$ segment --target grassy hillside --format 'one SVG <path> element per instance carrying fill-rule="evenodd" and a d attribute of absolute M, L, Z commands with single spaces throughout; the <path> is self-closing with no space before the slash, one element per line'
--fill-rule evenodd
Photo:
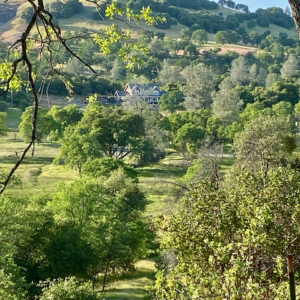
<path fill-rule="evenodd" d="M 77 30 L 81 28 L 87 28 L 91 30 L 96 31 L 114 23 L 125 29 L 131 28 L 122 22 L 113 20 L 93 20 L 92 15 L 94 7 L 91 3 L 84 1 L 83 2 L 85 8 L 83 12 L 67 19 L 60 19 L 59 21 L 60 25 L 63 30 Z M 188 28 L 182 24 L 172 25 L 170 29 L 163 30 L 148 26 L 143 22 L 139 22 L 138 26 L 135 22 L 130 22 L 130 26 L 132 26 L 133 36 L 140 29 L 153 30 L 155 33 L 159 31 L 164 31 L 167 36 L 177 37 L 182 29 Z M 0 33 L 4 34 L 4 38 L 15 38 L 20 32 L 24 25 L 21 19 L 15 18 L 14 19 L 0 26 Z M 258 26 L 252 29 L 246 29 L 246 21 L 243 25 L 248 32 L 255 31 L 259 34 L 261 34 L 267 30 L 271 30 L 272 34 L 278 35 L 280 32 L 284 32 L 293 37 L 297 37 L 297 33 L 295 29 L 288 30 L 279 26 L 272 24 L 267 28 L 265 28 Z M 219 13 L 223 13 L 224 18 L 237 13 L 243 13 L 221 6 L 218 7 L 220 8 L 213 10 L 202 9 L 207 12 L 218 15 Z M 21 5 L 18 10 L 19 12 L 26 4 L 21 0 L 15 1 Z M 191 13 L 196 13 L 197 10 L 185 9 Z M 214 38 L 214 34 L 209 35 L 211 42 Z"/>
<path fill-rule="evenodd" d="M 244 26 L 247 32 L 256 31 L 259 35 L 262 34 L 267 30 L 271 31 L 272 34 L 277 35 L 282 32 L 283 33 L 287 33 L 290 37 L 295 38 L 293 37 L 298 37 L 298 35 L 295 28 L 293 28 L 290 30 L 284 28 L 276 25 L 274 24 L 270 24 L 269 27 L 262 27 L 257 25 L 253 28 L 248 30 L 246 21 L 240 26 Z M 202 9 L 203 11 L 217 15 L 220 13 L 223 13 L 223 17 L 226 19 L 228 15 L 233 15 L 239 13 L 243 13 L 232 9 L 221 6 L 218 7 L 220 8 L 213 10 Z M 184 9 L 191 13 L 195 13 L 198 11 L 190 9 Z M 211 39 L 213 35 L 210 35 Z"/>

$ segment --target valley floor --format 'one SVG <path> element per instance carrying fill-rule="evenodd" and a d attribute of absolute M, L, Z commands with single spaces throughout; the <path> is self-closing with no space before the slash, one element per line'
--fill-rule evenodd
<path fill-rule="evenodd" d="M 33 156 L 29 155 L 21 165 L 16 173 L 22 181 L 22 187 L 10 187 L 5 191 L 5 195 L 13 197 L 29 197 L 37 194 L 48 193 L 55 193 L 58 189 L 59 182 L 70 182 L 80 177 L 76 170 L 68 169 L 61 165 L 54 165 L 52 162 L 59 152 L 59 144 L 55 143 L 46 142 L 36 145 Z M 181 177 L 186 173 L 187 163 L 182 155 L 176 152 L 169 151 L 168 155 L 156 164 L 138 169 L 140 187 L 145 193 L 150 202 L 145 213 L 145 217 L 152 217 L 161 213 L 169 213 L 179 206 L 176 195 L 178 191 L 174 185 L 167 183 L 172 182 Z M 136 271 L 117 278 L 110 278 L 108 282 L 107 290 L 104 294 L 105 299 L 129 299 L 133 300 L 144 299 L 150 299 L 145 286 L 150 286 L 155 278 L 155 259 L 148 259 L 136 262 Z M 17 109 L 9 109 L 6 123 L 10 130 L 7 136 L 0 137 L 0 167 L 9 170 L 18 159 L 18 157 L 26 145 L 19 136 L 17 127 L 20 120 L 21 112 Z M 233 164 L 233 157 L 226 155 L 223 161 L 222 171 L 225 172 Z M 99 277 L 98 286 L 99 290 L 102 290 L 101 279 Z"/>

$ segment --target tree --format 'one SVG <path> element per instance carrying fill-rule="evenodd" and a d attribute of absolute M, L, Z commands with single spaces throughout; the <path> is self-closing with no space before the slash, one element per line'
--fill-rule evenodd
<path fill-rule="evenodd" d="M 166 258 L 160 270 L 156 273 L 156 281 L 154 287 L 154 299 L 204 299 L 208 297 L 212 297 L 217 300 L 226 299 L 277 299 L 288 299 L 289 295 L 288 280 L 286 273 L 286 253 L 293 253 L 299 256 L 299 238 L 298 221 L 299 209 L 296 204 L 299 197 L 299 172 L 286 168 L 280 168 L 269 171 L 267 180 L 263 172 L 251 173 L 241 169 L 224 179 L 224 184 L 218 186 L 215 182 L 201 182 L 192 186 L 191 190 L 183 200 L 183 208 L 168 216 L 161 216 L 158 221 L 158 228 L 161 239 L 161 244 L 168 256 L 173 256 L 176 263 L 171 265 Z M 288 229 L 289 235 L 284 234 Z M 299 266 L 297 260 L 294 265 Z"/>
<path fill-rule="evenodd" d="M 157 36 L 157 39 L 162 40 L 165 38 L 165 32 L 158 32 L 154 35 Z"/>
<path fill-rule="evenodd" d="M 208 33 L 204 30 L 200 29 L 195 31 L 194 31 L 191 37 L 192 41 L 198 45 L 200 45 L 200 46 L 204 44 L 208 41 Z"/>
<path fill-rule="evenodd" d="M 212 102 L 211 96 L 217 82 L 218 78 L 214 71 L 209 67 L 205 66 L 205 65 L 201 63 L 195 66 L 188 66 L 184 71 L 184 77 L 186 78 L 187 84 L 182 86 L 181 91 L 186 95 L 186 99 L 184 105 L 187 109 L 192 110 L 196 110 L 200 108 L 209 108 Z"/>
<path fill-rule="evenodd" d="M 148 233 L 145 225 L 141 218 L 147 202 L 144 195 L 133 181 L 125 175 L 121 168 L 110 173 L 110 177 L 102 177 L 98 179 L 94 179 L 90 177 L 83 178 L 70 184 L 61 186 L 59 191 L 53 198 L 50 205 L 54 212 L 56 217 L 65 222 L 72 222 L 76 228 L 80 229 L 85 240 L 92 248 L 97 258 L 97 264 L 89 271 L 94 281 L 99 273 L 104 274 L 103 285 L 102 291 L 105 289 L 106 281 L 109 274 L 128 271 L 133 269 L 133 264 L 137 258 L 142 257 L 148 253 L 147 243 Z"/>
<path fill-rule="evenodd" d="M 189 123 L 184 125 L 176 132 L 176 135 L 174 139 L 174 145 L 180 152 L 184 153 L 188 153 L 192 156 L 197 150 L 200 147 L 205 135 L 205 131 L 201 128 L 193 124 Z"/>
<path fill-rule="evenodd" d="M 85 69 L 85 65 L 80 61 L 71 57 L 70 57 L 65 67 L 66 73 L 72 76 L 76 75 L 79 76 L 84 73 Z"/>
<path fill-rule="evenodd" d="M 294 117 L 294 108 L 292 104 L 288 102 L 282 101 L 272 106 L 272 110 L 275 114 L 275 115 L 279 117 L 283 117 L 289 119 L 290 117 L 291 121 L 292 121 Z"/>
<path fill-rule="evenodd" d="M 280 82 L 282 78 L 281 77 L 279 74 L 271 73 L 267 75 L 266 80 L 266 88 L 270 88 L 275 82 Z"/>
<path fill-rule="evenodd" d="M 284 11 L 284 13 L 291 17 L 292 15 L 291 10 L 289 6 L 287 6 Z"/>
<path fill-rule="evenodd" d="M 164 59 L 163 61 L 162 68 L 158 73 L 159 82 L 164 85 L 171 82 L 171 83 L 175 83 L 180 82 L 183 80 L 181 75 L 180 73 L 181 71 L 179 67 L 175 66 L 170 66 L 170 62 L 168 59 Z"/>
<path fill-rule="evenodd" d="M 255 27 L 257 25 L 256 20 L 250 20 L 252 21 L 248 21 L 247 24 L 247 28 L 251 29 Z M 253 32 L 255 31 L 250 31 Z M 256 34 L 257 36 L 257 33 Z"/>
<path fill-rule="evenodd" d="M 256 88 L 252 91 L 252 93 L 255 97 L 255 101 L 265 102 L 264 103 L 265 105 L 270 107 L 271 106 L 281 101 L 286 101 L 291 103 L 294 105 L 298 102 L 299 96 L 299 85 L 291 82 L 283 81 L 277 81 L 270 87 L 268 89 Z"/>
<path fill-rule="evenodd" d="M 249 64 L 247 60 L 244 56 L 239 56 L 239 57 L 232 61 L 230 72 L 231 79 L 233 84 L 246 85 L 250 82 L 249 73 Z"/>
<path fill-rule="evenodd" d="M 237 90 L 233 89 L 229 86 L 225 85 L 221 85 L 221 89 L 213 95 L 212 100 L 213 98 L 212 111 L 213 115 L 223 122 L 226 126 L 233 122 L 239 120 L 239 116 L 238 116 L 241 111 L 243 106 L 243 102 L 240 98 L 239 92 Z"/>
<path fill-rule="evenodd" d="M 113 157 L 114 156 L 121 159 L 130 154 L 134 154 L 139 152 L 139 148 L 144 132 L 144 118 L 136 113 L 125 111 L 121 108 L 105 107 L 96 103 L 92 103 L 88 105 L 83 117 L 79 123 L 79 126 L 83 126 L 87 131 L 92 133 L 97 139 L 99 146 L 99 151 L 105 156 Z"/>
<path fill-rule="evenodd" d="M 185 39 L 190 40 L 192 36 L 192 31 L 188 28 L 186 29 L 182 29 L 180 32 L 180 37 L 181 39 Z"/>
<path fill-rule="evenodd" d="M 7 114 L 4 112 L 0 112 L 0 136 L 2 135 L 6 135 L 7 131 L 7 127 L 6 126 L 5 121 Z"/>
<path fill-rule="evenodd" d="M 183 94 L 181 91 L 177 90 L 173 91 L 170 91 L 169 93 L 162 95 L 162 96 L 159 100 L 159 109 L 162 111 L 169 111 L 172 113 L 173 113 L 178 110 L 182 110 L 184 109 L 183 105 L 184 99 Z"/>
<path fill-rule="evenodd" d="M 221 45 L 225 44 L 229 44 L 234 42 L 234 38 L 231 32 L 229 31 L 218 31 L 215 35 L 215 41 L 217 44 L 221 44 Z"/>
<path fill-rule="evenodd" d="M 39 108 L 39 114 L 37 118 L 37 130 L 35 134 L 36 136 L 37 141 L 40 142 L 44 139 L 47 138 L 51 131 L 54 131 L 59 127 L 50 115 L 48 115 L 48 111 L 42 108 Z M 32 113 L 33 107 L 31 106 L 32 107 L 27 107 L 21 116 L 21 120 L 22 120 L 19 125 L 20 134 L 23 139 L 25 142 L 29 142 L 32 138 Z"/>
<path fill-rule="evenodd" d="M 227 0 L 226 3 L 227 7 L 234 9 L 235 7 L 235 2 L 230 0 Z"/>
<path fill-rule="evenodd" d="M 187 55 L 191 57 L 194 56 L 198 56 L 199 54 L 199 53 L 196 46 L 194 45 L 187 45 L 184 50 L 184 51 Z"/>
<path fill-rule="evenodd" d="M 122 108 L 126 111 L 139 114 L 141 117 L 145 117 L 146 114 L 149 113 L 150 109 L 151 109 L 151 105 L 146 101 L 140 97 L 139 96 L 133 97 L 131 97 L 122 102 Z"/>
<path fill-rule="evenodd" d="M 287 61 L 284 62 L 280 71 L 282 76 L 282 77 L 293 76 L 299 76 L 300 74 L 300 64 L 299 66 L 300 61 L 298 57 L 294 54 L 290 54 Z"/>
<path fill-rule="evenodd" d="M 125 175 L 133 179 L 137 180 L 137 172 L 132 168 L 128 166 L 122 161 L 118 159 L 109 157 L 102 157 L 104 158 L 95 159 L 91 161 L 87 161 L 83 166 L 82 170 L 82 174 L 85 175 L 90 176 L 94 178 L 105 177 L 109 177 L 110 173 L 115 170 L 118 170 L 119 168 L 123 169 Z"/>
<path fill-rule="evenodd" d="M 114 61 L 113 68 L 111 70 L 111 75 L 112 79 L 116 80 L 117 81 L 121 81 L 125 79 L 126 77 L 126 69 L 124 63 L 117 59 Z"/>
<path fill-rule="evenodd" d="M 27 7 L 25 7 L 21 12 L 19 16 L 21 18 L 25 21 L 28 22 L 31 20 L 32 16 L 33 10 L 31 6 Z"/>
<path fill-rule="evenodd" d="M 234 145 L 237 163 L 252 170 L 260 168 L 265 172 L 267 172 L 271 166 L 276 166 L 286 162 L 290 159 L 292 154 L 296 147 L 295 137 L 293 133 L 292 124 L 290 120 L 284 117 L 268 116 L 262 116 L 252 120 L 249 123 L 245 124 L 245 128 L 243 132 L 236 134 L 234 142 Z"/>
<path fill-rule="evenodd" d="M 90 283 L 88 282 L 82 283 L 74 277 L 67 277 L 69 278 L 62 279 L 60 278 L 56 280 L 43 282 L 39 285 L 42 287 L 42 294 L 39 299 L 42 300 L 66 300 L 70 299 L 79 300 L 83 299 L 92 300 L 99 300 L 97 293 L 93 291 Z"/>
<path fill-rule="evenodd" d="M 240 115 L 240 117 L 242 121 L 244 124 L 251 120 L 252 120 L 259 117 L 261 114 L 264 108 L 264 104 L 259 102 L 254 102 L 256 103 L 249 103 L 247 104 L 245 109 L 244 110 Z"/>
<path fill-rule="evenodd" d="M 145 135 L 145 123 L 144 118 L 136 113 L 124 110 L 118 107 L 105 107 L 95 102 L 88 103 L 88 105 L 84 115 L 77 125 L 67 127 L 62 138 L 60 152 L 56 159 L 57 163 L 63 160 L 64 164 L 78 168 L 80 175 L 82 166 L 86 161 L 95 159 L 103 156 L 114 157 L 122 159 L 129 155 L 139 155 L 144 151 Z"/>
<path fill-rule="evenodd" d="M 82 126 L 78 125 L 76 126 L 71 126 L 67 127 L 61 140 L 61 145 L 59 154 L 54 161 L 57 163 L 63 163 L 68 166 L 72 168 L 76 168 L 81 176 L 82 167 L 88 160 L 92 160 L 101 157 L 102 155 L 99 149 L 99 144 L 95 132 L 91 132 Z"/>
<path fill-rule="evenodd" d="M 4 101 L 0 101 L 0 112 L 6 112 L 8 109 L 8 104 Z"/>
<path fill-rule="evenodd" d="M 53 139 L 57 139 L 62 137 L 64 131 L 68 126 L 72 125 L 76 125 L 81 119 L 83 115 L 79 108 L 76 104 L 72 104 L 74 105 L 68 105 L 62 108 L 56 105 L 53 105 L 48 112 L 47 115 L 51 116 L 58 126 L 57 125 L 56 131 L 54 131 L 50 132 L 51 138 Z"/>
<path fill-rule="evenodd" d="M 299 129 L 300 117 L 300 104 L 299 102 L 295 104 L 294 108 L 294 112 L 296 123 L 296 125 Z"/>

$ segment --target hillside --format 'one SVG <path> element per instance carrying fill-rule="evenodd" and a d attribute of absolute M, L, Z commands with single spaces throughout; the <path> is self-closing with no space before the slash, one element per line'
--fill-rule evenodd
<path fill-rule="evenodd" d="M 279 26 L 274 24 L 270 24 L 267 28 L 257 25 L 253 28 L 251 29 L 247 28 L 246 23 L 245 21 L 244 24 L 241 25 L 245 27 L 245 28 L 247 32 L 255 31 L 255 32 L 259 34 L 259 35 L 264 33 L 267 30 L 271 31 L 271 33 L 275 35 L 279 35 L 279 33 L 284 33 L 288 34 L 288 36 L 293 38 L 298 37 L 298 35 L 295 28 L 290 29 L 290 30 Z M 232 16 L 236 14 L 243 14 L 243 13 L 223 6 L 219 6 L 218 9 L 210 10 L 206 9 L 202 9 L 202 11 L 216 15 L 218 15 L 222 13 L 225 20 L 228 16 Z M 192 9 L 184 9 L 190 13 L 197 13 L 197 11 Z"/>
<path fill-rule="evenodd" d="M 66 19 L 59 19 L 59 24 L 63 30 L 77 30 L 81 28 L 85 28 L 96 31 L 114 23 L 118 25 L 122 28 L 127 29 L 129 27 L 122 22 L 109 20 L 93 20 L 92 16 L 94 7 L 90 2 L 84 1 L 83 0 L 84 8 L 83 12 Z M 18 36 L 24 25 L 24 21 L 17 17 L 15 17 L 15 14 L 20 12 L 24 7 L 24 0 L 16 0 L 8 4 L 3 4 L 0 7 L 0 16 L 5 14 L 5 18 L 1 20 L 8 21 L 0 26 L 0 32 L 5 39 L 12 41 Z M 268 27 L 262 27 L 257 25 L 251 29 L 247 28 L 246 22 L 244 22 L 240 25 L 245 28 L 248 33 L 254 31 L 261 34 L 268 30 L 273 34 L 277 35 L 282 32 L 287 34 L 292 38 L 297 37 L 297 31 L 293 28 L 289 30 L 271 23 Z M 218 16 L 221 12 L 225 20 L 229 16 L 233 16 L 236 14 L 245 14 L 222 6 L 220 6 L 216 9 L 201 9 L 201 13 L 209 13 Z M 150 28 L 155 32 L 165 32 L 166 36 L 178 37 L 181 30 L 188 27 L 177 21 L 177 25 L 173 25 L 168 29 Z M 137 25 L 143 29 L 149 30 L 149 27 L 142 22 Z M 179 8 L 193 14 L 199 11 L 191 9 Z M 214 39 L 214 34 L 210 32 L 209 38 L 212 42 Z M 131 22 L 132 26 L 136 28 L 136 23 Z M 138 30 L 132 29 L 133 33 L 134 33 Z"/>

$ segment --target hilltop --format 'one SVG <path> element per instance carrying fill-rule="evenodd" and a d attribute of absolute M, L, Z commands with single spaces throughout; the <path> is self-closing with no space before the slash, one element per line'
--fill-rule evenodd
<path fill-rule="evenodd" d="M 248 34 L 253 31 L 260 35 L 269 30 L 272 34 L 277 35 L 280 33 L 286 33 L 289 37 L 293 38 L 297 37 L 297 33 L 294 27 L 289 24 L 284 27 L 291 27 L 290 29 L 279 26 L 273 23 L 264 24 L 260 21 L 264 15 L 257 17 L 257 15 L 252 13 L 249 14 L 219 5 L 214 2 L 210 2 L 216 4 L 208 8 L 203 7 L 199 10 L 185 7 L 177 7 L 170 5 L 168 7 L 160 6 L 156 2 L 150 1 L 146 1 L 153 9 L 156 14 L 166 16 L 169 25 L 158 26 L 150 29 L 155 33 L 160 32 L 164 32 L 166 36 L 179 37 L 181 30 L 190 27 L 194 27 L 194 29 L 202 28 L 209 32 L 209 40 L 213 42 L 216 31 L 223 30 L 227 28 L 238 31 L 243 26 Z M 73 31 L 82 28 L 86 28 L 93 31 L 97 31 L 113 23 L 117 24 L 122 28 L 129 28 L 124 23 L 119 21 L 99 18 L 95 19 L 94 5 L 86 1 L 83 1 L 84 9 L 79 13 L 67 18 L 59 18 L 59 26 L 64 30 L 69 30 Z M 0 13 L 6 16 L 1 20 L 8 21 L 0 26 L 0 32 L 6 40 L 14 40 L 22 30 L 25 22 L 19 18 L 21 12 L 25 9 L 27 5 L 24 0 L 13 0 L 15 1 L 0 5 Z M 141 22 L 137 25 L 143 29 L 149 30 L 148 26 Z M 254 16 L 259 19 L 253 19 L 254 23 L 252 28 L 248 28 L 248 24 Z M 129 1 L 119 0 L 121 6 Z M 139 9 L 138 4 L 134 4 L 132 8 Z M 134 37 L 138 30 L 133 29 Z M 137 26 L 133 21 L 132 23 L 133 28 Z M 174 2 L 171 0 L 168 3 Z M 179 5 L 182 2 L 178 1 Z M 56 2 L 51 0 L 50 2 Z"/>

